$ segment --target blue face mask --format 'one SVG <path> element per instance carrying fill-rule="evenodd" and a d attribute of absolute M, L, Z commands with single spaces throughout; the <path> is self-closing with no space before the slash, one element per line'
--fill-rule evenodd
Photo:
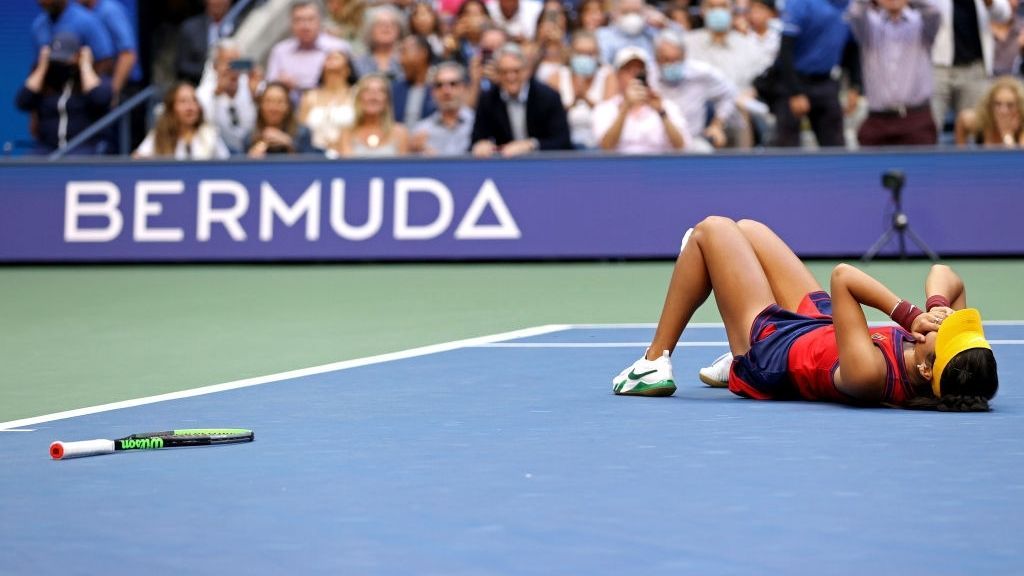
<path fill-rule="evenodd" d="M 570 60 L 570 66 L 574 74 L 585 77 L 590 77 L 594 75 L 598 66 L 598 62 L 593 56 L 585 55 L 573 55 Z"/>
<path fill-rule="evenodd" d="M 732 15 L 730 10 L 725 8 L 713 8 L 708 10 L 705 16 L 705 26 L 710 30 L 716 32 L 725 32 L 729 30 L 731 26 Z"/>
<path fill-rule="evenodd" d="M 675 62 L 660 67 L 661 79 L 664 84 L 671 85 L 678 85 L 683 81 L 685 74 L 685 62 Z"/>

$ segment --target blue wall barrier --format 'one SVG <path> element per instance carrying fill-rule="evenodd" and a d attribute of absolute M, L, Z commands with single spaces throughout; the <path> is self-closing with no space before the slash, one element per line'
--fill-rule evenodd
<path fill-rule="evenodd" d="M 854 257 L 862 255 L 890 225 L 892 201 L 879 179 L 887 169 L 903 169 L 907 177 L 903 203 L 913 229 L 941 256 L 1024 255 L 1023 156 L 1018 151 L 928 152 L 625 157 L 574 155 L 503 160 L 421 160 L 333 161 L 316 159 L 193 163 L 149 162 L 0 163 L 0 262 L 102 261 L 395 260 L 674 258 L 685 229 L 709 214 L 758 219 L 772 226 L 803 257 Z M 893 255 L 897 246 L 894 240 L 880 254 Z"/>

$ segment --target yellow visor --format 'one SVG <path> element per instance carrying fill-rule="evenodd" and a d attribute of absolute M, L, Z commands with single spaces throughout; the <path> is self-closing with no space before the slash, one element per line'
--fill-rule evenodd
<path fill-rule="evenodd" d="M 941 377 L 946 366 L 953 357 L 966 350 L 977 348 L 991 349 L 990 343 L 985 339 L 980 312 L 976 309 L 967 308 L 957 311 L 943 320 L 937 334 L 935 350 L 936 358 L 933 368 L 932 389 L 936 398 L 941 397 Z"/>

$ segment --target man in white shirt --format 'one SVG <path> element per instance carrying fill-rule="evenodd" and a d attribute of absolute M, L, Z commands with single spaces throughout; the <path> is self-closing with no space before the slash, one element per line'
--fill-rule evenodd
<path fill-rule="evenodd" d="M 689 59 L 703 61 L 718 67 L 741 91 L 750 87 L 754 79 L 772 63 L 773 55 L 762 54 L 752 40 L 747 36 L 732 29 L 732 17 L 733 5 L 731 0 L 703 0 L 700 5 L 706 27 L 688 32 L 686 36 L 686 50 Z"/>
<path fill-rule="evenodd" d="M 724 147 L 727 142 L 725 129 L 726 123 L 735 110 L 736 87 L 723 73 L 713 66 L 704 62 L 686 58 L 684 37 L 681 33 L 665 29 L 655 39 L 656 60 L 659 67 L 659 88 L 663 99 L 676 104 L 685 118 L 694 151 L 709 151 L 713 148 Z M 709 110 L 713 111 L 712 119 L 707 118 Z"/>
<path fill-rule="evenodd" d="M 201 105 L 206 119 L 217 128 L 223 140 L 232 153 L 239 153 L 243 151 L 245 138 L 254 128 L 257 114 L 253 96 L 259 83 L 259 73 L 251 68 L 251 60 L 243 59 L 238 45 L 232 40 L 221 40 L 216 45 L 212 67 L 208 67 L 196 91 L 196 96 Z"/>
<path fill-rule="evenodd" d="M 649 86 L 648 79 L 652 72 L 646 52 L 639 47 L 626 47 L 619 51 L 614 61 L 620 93 L 598 105 L 593 112 L 594 133 L 602 149 L 628 154 L 658 154 L 688 149 L 688 130 L 686 121 L 674 103 L 663 99 L 660 94 Z"/>

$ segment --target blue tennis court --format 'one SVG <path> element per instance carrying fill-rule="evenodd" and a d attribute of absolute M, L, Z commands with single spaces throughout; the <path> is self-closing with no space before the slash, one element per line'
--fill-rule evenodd
<path fill-rule="evenodd" d="M 715 324 L 690 327 L 674 360 L 679 391 L 671 398 L 615 397 L 609 379 L 640 354 L 654 329 L 651 325 L 548 326 L 435 346 L 76 413 L 0 424 L 1 434 L 0 573 L 13 574 L 533 574 L 1024 574 L 1024 394 L 1019 385 L 1024 364 L 1024 324 L 988 323 L 986 329 L 1000 365 L 1001 386 L 991 414 L 946 414 L 794 402 L 753 402 L 701 385 L 695 372 L 727 348 L 723 329 Z M 151 430 L 219 426 L 253 428 L 256 442 L 232 446 L 126 453 L 58 462 L 48 459 L 50 441 L 118 437 Z"/>

